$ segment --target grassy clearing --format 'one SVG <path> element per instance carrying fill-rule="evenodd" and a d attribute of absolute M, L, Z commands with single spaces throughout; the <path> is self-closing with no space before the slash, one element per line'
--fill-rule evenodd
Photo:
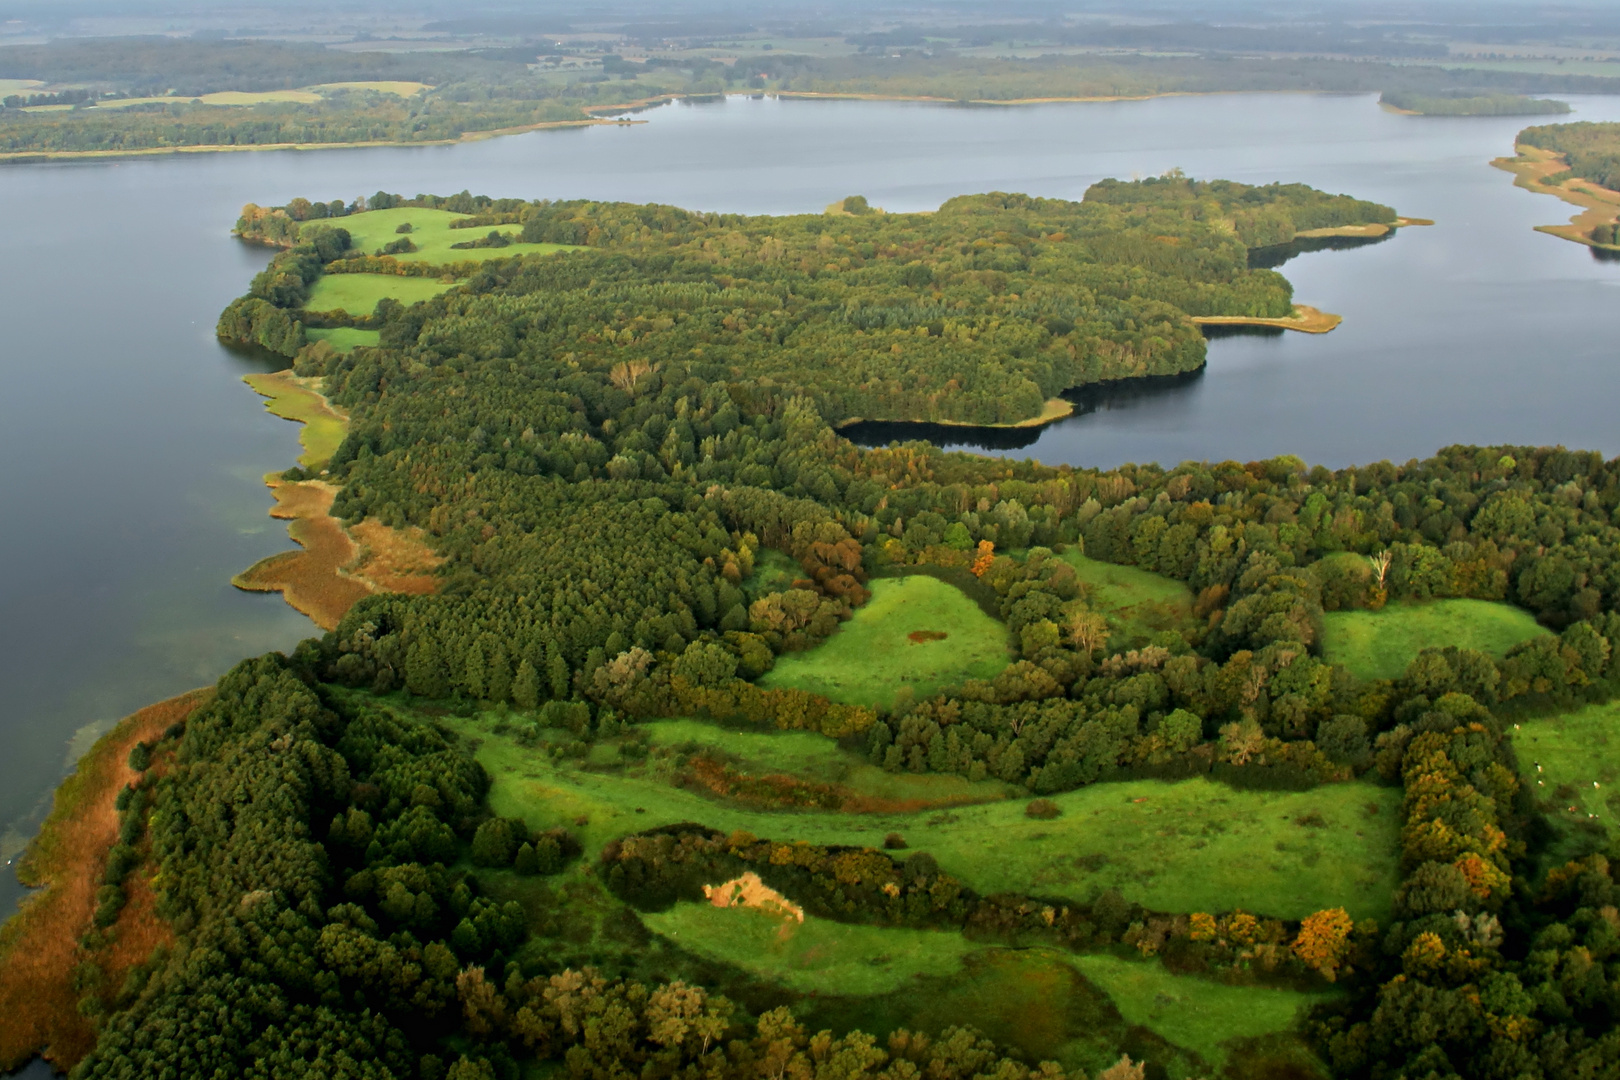
<path fill-rule="evenodd" d="M 1524 722 L 1512 733 L 1523 782 L 1552 821 L 1565 827 L 1573 841 L 1583 833 L 1620 835 L 1614 824 L 1620 821 L 1620 701 L 1591 706 L 1561 716 Z"/>
<path fill-rule="evenodd" d="M 305 89 L 318 93 L 349 90 L 358 91 L 369 91 L 403 97 L 408 97 L 420 92 L 433 89 L 430 85 L 418 82 L 404 81 L 361 81 L 359 82 L 343 82 L 315 85 Z"/>
<path fill-rule="evenodd" d="M 1126 1021 L 1148 1028 L 1172 1043 L 1193 1052 L 1216 1066 L 1226 1061 L 1227 1045 L 1233 1040 L 1257 1038 L 1291 1030 L 1302 1012 L 1329 996 L 1278 988 L 1230 986 L 1195 977 L 1174 975 L 1157 962 L 1128 960 L 1109 954 L 1078 955 L 1070 960 L 1085 977 L 1107 993 Z"/>
<path fill-rule="evenodd" d="M 453 229 L 450 224 L 467 216 L 442 210 L 400 207 L 351 215 L 336 222 L 350 232 L 355 249 L 370 253 L 402 237 L 397 231 L 401 225 L 410 224 L 411 230 L 407 235 L 418 250 L 394 256 L 402 261 L 415 261 L 439 264 L 461 261 L 511 257 L 526 254 L 549 254 L 578 249 L 567 245 L 514 243 L 504 248 L 479 248 L 456 250 L 450 245 L 480 239 L 492 231 L 490 227 Z M 521 231 L 517 225 L 499 227 L 492 230 L 515 238 Z"/>
<path fill-rule="evenodd" d="M 498 814 L 521 816 L 537 827 L 574 826 L 592 859 L 608 841 L 628 833 L 680 822 L 697 822 L 726 831 L 745 829 L 763 837 L 877 847 L 891 831 L 900 833 L 914 851 L 928 851 L 949 872 L 984 894 L 1013 891 L 1084 903 L 1108 887 L 1155 909 L 1175 912 L 1245 910 L 1296 919 L 1322 908 L 1343 905 L 1355 918 L 1385 918 L 1397 879 L 1398 790 L 1359 783 L 1330 785 L 1306 792 L 1238 791 L 1211 781 L 1128 781 L 1103 784 L 1055 796 L 1063 816 L 1047 822 L 1025 818 L 1023 799 L 916 811 L 857 814 L 810 810 L 752 810 L 672 787 L 653 771 L 623 768 L 604 761 L 583 769 L 518 744 L 512 731 L 497 735 L 498 717 L 444 720 L 476 741 L 476 755 L 496 780 L 490 799 Z M 951 782 L 949 777 L 915 777 L 916 782 Z"/>
<path fill-rule="evenodd" d="M 921 975 L 949 976 L 961 971 L 963 957 L 981 948 L 958 933 L 853 925 L 807 916 L 804 923 L 744 907 L 721 909 L 708 904 L 681 902 L 666 912 L 642 915 L 645 924 L 683 948 L 712 960 L 728 963 L 802 993 L 868 996 L 894 992 Z"/>
<path fill-rule="evenodd" d="M 1108 619 L 1111 632 L 1109 645 L 1111 649 L 1144 644 L 1153 633 L 1176 629 L 1192 620 L 1193 595 L 1184 582 L 1145 570 L 1093 560 L 1072 549 L 1061 557 L 1076 569 L 1090 607 Z"/>
<path fill-rule="evenodd" d="M 763 686 L 798 688 L 846 703 L 871 705 L 891 703 L 900 687 L 909 687 L 921 698 L 970 678 L 991 678 L 1010 662 L 1007 630 L 955 587 L 925 574 L 872 581 L 872 598 L 828 641 L 807 652 L 785 656 L 760 681 Z M 929 634 L 944 634 L 944 638 L 930 639 Z"/>
<path fill-rule="evenodd" d="M 379 331 L 347 327 L 322 329 L 305 328 L 306 338 L 310 341 L 327 341 L 337 352 L 346 353 L 360 346 L 376 347 L 379 343 Z"/>
<path fill-rule="evenodd" d="M 1529 613 L 1506 604 L 1470 599 L 1449 599 L 1420 604 L 1394 603 L 1378 611 L 1342 611 L 1326 613 L 1322 652 L 1328 661 L 1342 664 L 1359 677 L 1369 679 L 1398 678 L 1422 648 L 1450 646 L 1474 649 L 1499 657 L 1516 644 L 1545 633 Z"/>
<path fill-rule="evenodd" d="M 268 398 L 266 410 L 279 417 L 302 424 L 299 438 L 305 452 L 299 457 L 299 465 L 306 469 L 318 470 L 328 462 L 348 432 L 348 418 L 333 409 L 309 380 L 299 378 L 288 371 L 244 376 L 244 381 L 258 393 Z"/>
<path fill-rule="evenodd" d="M 322 274 L 314 283 L 305 306 L 310 311 L 326 311 L 341 310 L 357 316 L 371 315 L 379 301 L 385 297 L 395 299 L 407 306 L 430 299 L 456 285 L 435 279 L 384 274 Z"/>

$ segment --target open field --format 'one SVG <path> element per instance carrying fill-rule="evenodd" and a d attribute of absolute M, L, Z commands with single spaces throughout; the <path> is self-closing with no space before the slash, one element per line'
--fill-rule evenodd
<path fill-rule="evenodd" d="M 347 90 L 360 91 L 370 91 L 402 97 L 408 97 L 420 92 L 432 89 L 428 84 L 406 81 L 363 81 L 359 82 L 343 82 L 315 85 L 305 89 L 318 93 Z"/>
<path fill-rule="evenodd" d="M 1010 662 L 1007 630 L 955 587 L 925 574 L 872 581 L 872 597 L 826 642 L 806 652 L 783 656 L 760 681 L 762 686 L 799 688 L 844 703 L 871 705 L 891 703 L 898 689 L 909 687 L 921 698 L 971 678 L 991 678 Z"/>
<path fill-rule="evenodd" d="M 79 1010 L 73 969 L 90 955 L 80 946 L 81 937 L 90 930 L 106 854 L 119 835 L 119 816 L 114 802 L 120 789 L 137 778 L 126 759 L 137 741 L 155 742 L 170 725 L 183 720 L 212 696 L 212 689 L 194 691 L 141 709 L 100 739 L 55 794 L 52 813 L 17 869 L 23 883 L 41 887 L 0 930 L 0 1060 L 0 1071 L 13 1070 L 47 1047 L 50 1059 L 65 1071 L 94 1045 L 95 1029 Z M 156 919 L 147 866 L 138 868 L 125 882 L 129 900 L 115 925 L 115 943 L 94 957 L 107 973 L 109 986 L 118 987 L 129 968 L 146 960 L 152 949 L 169 935 L 169 927 Z"/>
<path fill-rule="evenodd" d="M 1091 559 L 1072 548 L 1061 557 L 1076 569 L 1090 607 L 1107 618 L 1111 632 L 1110 649 L 1141 644 L 1153 633 L 1177 628 L 1192 619 L 1193 596 L 1185 583 L 1153 572 Z"/>
<path fill-rule="evenodd" d="M 1338 611 L 1325 614 L 1323 654 L 1328 661 L 1342 664 L 1359 677 L 1367 679 L 1398 678 L 1423 648 L 1451 646 L 1474 649 L 1499 657 L 1517 643 L 1548 632 L 1527 612 L 1503 603 L 1468 599 L 1448 599 L 1419 604 L 1395 603 L 1377 611 Z"/>
<path fill-rule="evenodd" d="M 578 767 L 517 743 L 514 731 L 495 735 L 498 717 L 442 720 L 476 741 L 476 755 L 495 779 L 490 801 L 498 814 L 524 817 L 534 827 L 575 826 L 592 860 L 607 842 L 627 833 L 680 822 L 696 822 L 725 831 L 744 829 L 766 838 L 877 847 L 891 831 L 902 834 L 912 850 L 930 852 L 946 870 L 982 893 L 1020 891 L 1047 898 L 1086 902 L 1108 887 L 1154 909 L 1175 912 L 1244 910 L 1293 919 L 1323 908 L 1343 905 L 1355 918 L 1385 917 L 1397 881 L 1398 790 L 1359 783 L 1327 785 L 1305 792 L 1240 791 L 1208 780 L 1109 782 L 1054 796 L 1063 816 L 1046 822 L 1025 817 L 1023 799 L 904 812 L 857 814 L 805 809 L 756 811 L 673 787 L 649 768 Z"/>
<path fill-rule="evenodd" d="M 321 274 L 312 287 L 305 307 L 312 311 L 326 311 L 341 310 L 357 316 L 370 315 L 382 298 L 392 298 L 407 306 L 429 299 L 456 286 L 436 279 L 383 274 Z"/>
<path fill-rule="evenodd" d="M 1599 828 L 1612 837 L 1620 835 L 1614 824 L 1620 821 L 1620 701 L 1613 701 L 1554 717 L 1525 721 L 1512 733 L 1522 781 L 1553 822 Z"/>
<path fill-rule="evenodd" d="M 395 255 L 398 260 L 441 264 L 461 261 L 506 258 L 528 254 L 548 254 L 577 249 L 568 245 L 515 243 L 501 248 L 452 249 L 453 244 L 479 240 L 493 230 L 515 238 L 522 230 L 516 225 L 452 229 L 450 224 L 467 216 L 448 211 L 409 207 L 398 207 L 389 209 L 368 211 L 336 220 L 336 224 L 349 231 L 355 248 L 372 254 L 385 245 L 406 235 L 416 245 L 417 251 Z M 411 226 L 409 234 L 399 234 L 396 230 L 405 223 Z"/>
<path fill-rule="evenodd" d="M 361 346 L 376 347 L 379 343 L 379 332 L 375 330 L 366 330 L 346 327 L 324 329 L 306 328 L 305 335 L 309 341 L 326 341 L 338 352 L 345 353 Z"/>
<path fill-rule="evenodd" d="M 1157 961 L 1132 961 L 1108 953 L 1075 956 L 1069 960 L 1091 982 L 1106 992 L 1128 1022 L 1149 1028 L 1173 1044 L 1196 1053 L 1212 1064 L 1220 1065 L 1227 1056 L 1226 1044 L 1233 1040 L 1251 1039 L 1291 1030 L 1301 1012 L 1319 1003 L 1327 996 L 1279 988 L 1231 986 L 1196 977 L 1173 974 Z"/>
<path fill-rule="evenodd" d="M 289 370 L 274 373 L 247 375 L 243 380 L 258 393 L 268 398 L 266 410 L 279 417 L 302 424 L 299 438 L 305 452 L 299 457 L 299 465 L 306 469 L 318 470 L 326 464 L 347 434 L 348 418 L 330 406 L 312 380 L 299 378 Z"/>
<path fill-rule="evenodd" d="M 642 914 L 643 923 L 681 947 L 710 959 L 728 963 L 802 993 L 868 996 L 898 991 L 920 975 L 951 976 L 961 971 L 963 957 L 982 948 L 956 932 L 863 926 L 807 916 L 803 922 L 746 907 L 718 908 L 706 903 L 680 902 L 666 912 Z"/>

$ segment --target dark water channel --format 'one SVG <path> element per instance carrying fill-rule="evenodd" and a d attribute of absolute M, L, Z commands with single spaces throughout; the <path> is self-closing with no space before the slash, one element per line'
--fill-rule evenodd
<path fill-rule="evenodd" d="M 1574 208 L 1518 190 L 1486 161 L 1509 150 L 1520 119 L 1411 119 L 1382 112 L 1370 96 L 1228 95 L 1013 109 L 735 99 L 649 111 L 644 125 L 547 132 L 443 148 L 202 155 L 96 163 L 0 167 L 0 508 L 0 862 L 17 855 L 74 755 L 116 718 L 158 698 L 209 682 L 240 657 L 293 644 L 312 627 L 275 597 L 239 594 L 227 583 L 231 574 L 288 544 L 258 477 L 294 460 L 297 430 L 269 416 L 239 378 L 253 365 L 220 349 L 211 333 L 217 314 L 267 256 L 227 236 L 240 204 L 390 191 L 623 199 L 743 212 L 810 212 L 853 192 L 891 210 L 930 209 L 954 194 L 999 189 L 1078 198 L 1093 180 L 1169 170 L 1258 182 L 1288 179 L 1374 199 L 1440 223 L 1373 246 L 1301 254 L 1284 265 L 1300 300 L 1346 316 L 1332 335 L 1223 336 L 1211 342 L 1208 370 L 1192 378 L 1090 392 L 1075 417 L 990 451 L 1104 466 L 1130 460 L 1247 459 L 1287 452 L 1327 465 L 1423 455 L 1450 441 L 1524 441 L 1620 451 L 1614 415 L 1620 392 L 1620 264 L 1595 261 L 1586 249 L 1531 231 L 1532 225 L 1565 221 Z M 1577 119 L 1620 119 L 1620 97 L 1577 100 Z M 11 873 L 0 873 L 0 916 L 20 894 Z"/>

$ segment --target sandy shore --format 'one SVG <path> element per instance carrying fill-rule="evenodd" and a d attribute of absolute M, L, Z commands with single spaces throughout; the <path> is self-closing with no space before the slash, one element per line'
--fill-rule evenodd
<path fill-rule="evenodd" d="M 1490 164 L 1515 175 L 1515 185 L 1535 193 L 1550 195 L 1582 208 L 1582 212 L 1572 217 L 1567 225 L 1536 226 L 1536 230 L 1591 247 L 1614 251 L 1616 247 L 1594 243 L 1589 234 L 1595 226 L 1615 221 L 1620 215 L 1620 194 L 1583 179 L 1573 178 L 1555 184 L 1546 182 L 1547 178 L 1568 170 L 1562 154 L 1519 144 L 1516 158 L 1497 158 Z"/>
<path fill-rule="evenodd" d="M 1274 327 L 1315 334 L 1327 333 L 1341 324 L 1342 316 L 1326 313 L 1307 305 L 1295 305 L 1293 316 L 1285 318 L 1271 318 L 1236 316 L 1194 316 L 1190 319 L 1197 325 Z"/>

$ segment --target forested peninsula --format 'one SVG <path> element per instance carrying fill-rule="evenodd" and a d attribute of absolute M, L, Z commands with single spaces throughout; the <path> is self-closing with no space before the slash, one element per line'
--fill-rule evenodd
<path fill-rule="evenodd" d="M 1599 249 L 1620 253 L 1620 135 L 1620 123 L 1582 122 L 1526 128 L 1516 136 L 1516 157 L 1499 159 L 1492 164 L 1516 174 L 1516 184 L 1535 192 L 1553 195 L 1584 209 L 1566 225 L 1537 227 L 1541 231 Z"/>
<path fill-rule="evenodd" d="M 419 533 L 441 560 L 432 594 L 362 596 L 322 638 L 241 664 L 166 727 L 148 726 L 105 793 L 119 820 L 99 892 L 47 926 L 80 934 L 63 970 L 31 970 L 27 918 L 0 941 L 0 998 L 48 1014 L 0 1033 L 0 1066 L 44 1050 L 79 1077 L 216 1075 L 513 1078 L 559 1069 L 574 1077 L 998 1078 L 1196 1076 L 1612 1078 L 1620 1066 L 1620 923 L 1606 793 L 1531 743 L 1620 693 L 1620 462 L 1554 447 L 1448 447 L 1429 460 L 1331 470 L 1294 459 L 1082 469 L 947 453 L 921 441 L 861 450 L 832 427 L 844 415 L 1019 418 L 1068 384 L 1202 362 L 1192 311 L 1286 312 L 1286 281 L 1246 267 L 1248 248 L 1312 227 L 1395 220 L 1390 209 L 1289 184 L 1255 187 L 1172 177 L 1099 185 L 1079 204 L 1009 195 L 963 196 L 930 215 L 839 214 L 763 219 L 616 204 L 380 198 L 247 209 L 239 233 L 287 246 L 220 319 L 221 338 L 282 353 L 348 422 L 337 449 L 285 474 L 335 486 L 334 516 Z M 357 272 L 447 286 L 410 307 L 386 296 L 367 313 L 309 308 L 323 282 Z M 1417 618 L 1443 630 L 1369 661 L 1345 651 L 1337 630 L 1409 626 Z M 456 268 L 430 215 L 452 213 L 488 241 Z M 879 667 L 890 657 L 937 677 L 898 684 Z M 133 939 L 155 946 L 134 967 L 111 952 Z M 30 901 L 30 915 L 70 902 L 55 888 Z M 1192 1026 L 1159 997 L 1214 1018 Z"/>

